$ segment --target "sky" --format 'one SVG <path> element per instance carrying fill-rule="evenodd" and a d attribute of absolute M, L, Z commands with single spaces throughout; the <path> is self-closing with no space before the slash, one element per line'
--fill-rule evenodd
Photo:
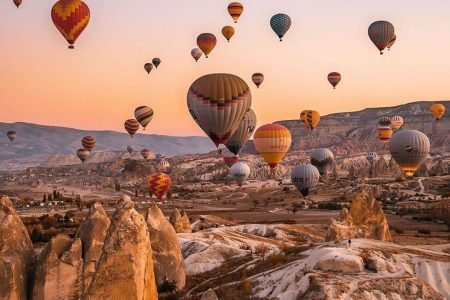
<path fill-rule="evenodd" d="M 154 118 L 145 133 L 183 136 L 204 135 L 190 116 L 186 103 L 186 95 L 190 84 L 200 76 L 211 73 L 230 73 L 240 76 L 252 87 L 252 107 L 257 114 L 259 125 L 280 120 L 298 119 L 301 111 L 307 109 L 317 110 L 323 115 L 336 112 L 353 111 L 369 107 L 397 105 L 418 100 L 442 100 L 450 98 L 450 1 L 446 0 L 255 0 L 241 1 L 245 11 L 236 25 L 226 11 L 230 1 L 216 0 L 85 0 L 92 12 L 89 25 L 77 41 L 74 50 L 67 49 L 67 43 L 51 22 L 50 11 L 55 0 L 24 0 L 18 10 L 11 0 L 0 1 L 0 122 L 15 122 L 19 121 L 87 129 L 124 131 L 123 122 L 132 117 L 135 107 L 146 104 L 155 110 Z M 392 49 L 381 56 L 367 35 L 367 27 L 376 20 L 388 20 L 395 26 L 397 41 Z M 218 37 L 218 44 L 208 59 L 202 58 L 197 64 L 189 54 L 196 45 L 196 37 L 203 32 L 212 32 Z M 277 13 L 286 13 L 292 18 L 292 26 L 281 44 L 269 25 L 270 17 Z M 334 91 L 327 81 L 327 73 L 338 70 L 342 75 L 342 81 Z M 142 66 L 154 57 L 160 57 L 163 63 L 148 76 Z M 221 27 L 232 24 L 237 31 L 229 44 L 221 34 Z M 251 84 L 251 75 L 256 72 L 264 73 L 266 79 L 259 90 Z"/>

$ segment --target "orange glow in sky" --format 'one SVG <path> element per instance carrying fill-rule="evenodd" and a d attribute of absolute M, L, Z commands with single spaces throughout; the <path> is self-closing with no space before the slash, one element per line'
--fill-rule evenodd
<path fill-rule="evenodd" d="M 146 133 L 177 135 L 204 135 L 188 113 L 186 102 L 187 90 L 193 81 L 204 74 L 222 72 L 236 74 L 252 85 L 253 107 L 258 116 L 258 126 L 279 120 L 299 118 L 299 113 L 305 109 L 315 109 L 322 114 L 363 109 L 367 107 L 390 106 L 417 100 L 441 100 L 450 98 L 450 0 L 348 0 L 342 1 L 320 0 L 275 0 L 241 1 L 246 10 L 236 25 L 226 11 L 229 1 L 217 0 L 164 0 L 102 1 L 85 0 L 91 10 L 91 22 L 75 45 L 75 50 L 68 50 L 66 42 L 54 27 L 50 17 L 50 10 L 55 0 L 25 0 L 18 10 L 10 0 L 0 2 L 0 104 L 0 123 L 21 121 L 86 129 L 113 130 L 123 131 L 123 120 L 133 117 L 134 107 L 147 104 L 155 110 L 155 116 Z M 367 29 L 372 21 L 387 20 L 395 25 L 397 39 L 395 46 L 382 57 L 368 38 Z M 204 32 L 216 33 L 218 44 L 207 60 L 203 57 L 196 64 L 190 55 L 198 34 Z M 269 26 L 270 17 L 280 11 L 292 17 L 292 26 L 281 44 Z M 332 71 L 341 72 L 343 79 L 334 91 L 327 81 L 327 74 Z M 148 76 L 142 66 L 154 57 L 162 58 L 162 64 Z M 233 25 L 237 31 L 229 44 L 220 33 L 224 25 Z M 251 75 L 256 72 L 263 72 L 266 79 L 259 90 L 251 82 Z"/>

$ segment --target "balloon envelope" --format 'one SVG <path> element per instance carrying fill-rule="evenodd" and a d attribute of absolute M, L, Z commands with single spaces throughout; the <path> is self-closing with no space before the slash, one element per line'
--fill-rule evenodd
<path fill-rule="evenodd" d="M 139 123 L 137 120 L 133 119 L 128 119 L 124 124 L 125 130 L 129 133 L 131 137 L 138 131 L 139 127 Z"/>
<path fill-rule="evenodd" d="M 144 129 L 145 131 L 146 126 L 150 123 L 152 119 L 154 114 L 153 109 L 147 106 L 140 106 L 135 109 L 134 114 L 136 119 Z"/>
<path fill-rule="evenodd" d="M 87 149 L 81 148 L 83 149 L 78 149 L 77 152 L 77 156 L 82 162 L 83 164 L 86 161 L 90 153 Z"/>
<path fill-rule="evenodd" d="M 168 174 L 162 173 L 157 173 L 147 177 L 147 180 L 148 186 L 160 201 L 169 190 L 171 186 L 171 179 Z"/>
<path fill-rule="evenodd" d="M 166 159 L 165 161 L 164 159 L 159 162 L 159 169 L 160 171 L 165 173 L 166 172 L 170 169 L 170 164 Z"/>
<path fill-rule="evenodd" d="M 227 39 L 228 43 L 233 36 L 235 32 L 235 29 L 231 26 L 226 26 L 222 28 L 222 32 L 223 36 Z"/>
<path fill-rule="evenodd" d="M 390 126 L 391 124 L 391 119 L 388 117 L 381 117 L 379 120 L 379 126 Z"/>
<path fill-rule="evenodd" d="M 195 48 L 191 50 L 191 55 L 195 60 L 196 62 L 201 58 L 202 54 L 202 50 L 198 48 Z"/>
<path fill-rule="evenodd" d="M 444 105 L 442 104 L 432 104 L 430 108 L 432 115 L 436 120 L 439 120 L 444 115 L 445 111 L 446 110 Z"/>
<path fill-rule="evenodd" d="M 232 152 L 226 148 L 222 149 L 222 154 L 224 162 L 226 163 L 229 168 L 240 160 L 240 157 Z"/>
<path fill-rule="evenodd" d="M 239 186 L 241 187 L 245 182 L 249 176 L 250 174 L 250 167 L 246 164 L 242 162 L 238 162 L 233 165 L 230 170 L 232 176 L 238 185 Z"/>
<path fill-rule="evenodd" d="M 144 149 L 142 150 L 141 151 L 141 156 L 145 159 L 147 160 L 149 157 L 151 153 L 152 152 L 148 149 Z"/>
<path fill-rule="evenodd" d="M 128 153 L 132 154 L 134 151 L 133 147 L 129 145 L 128 144 L 127 149 Z"/>
<path fill-rule="evenodd" d="M 392 126 L 396 129 L 397 129 L 401 128 L 404 122 L 404 119 L 400 116 L 396 116 L 392 117 L 390 121 Z"/>
<path fill-rule="evenodd" d="M 151 63 L 147 63 L 144 65 L 144 69 L 147 71 L 148 75 L 152 70 L 153 68 L 153 64 Z"/>
<path fill-rule="evenodd" d="M 291 174 L 291 180 L 300 193 L 305 197 L 308 195 L 312 188 L 313 188 L 319 183 L 320 175 L 319 170 L 314 166 L 310 164 L 298 164 L 293 170 Z"/>
<path fill-rule="evenodd" d="M 21 6 L 22 0 L 13 0 L 13 1 L 17 8 L 19 8 L 20 4 Z"/>
<path fill-rule="evenodd" d="M 386 145 L 390 140 L 393 134 L 393 130 L 388 126 L 381 126 L 377 128 L 377 135 L 382 144 Z"/>
<path fill-rule="evenodd" d="M 318 125 L 320 121 L 320 114 L 316 111 L 310 110 L 306 110 L 302 112 L 300 116 L 300 120 L 304 123 L 307 128 L 311 130 L 315 129 Z"/>
<path fill-rule="evenodd" d="M 17 135 L 16 131 L 11 131 L 13 130 L 7 132 L 7 136 L 10 141 L 14 141 L 16 139 Z"/>
<path fill-rule="evenodd" d="M 291 135 L 289 130 L 285 127 L 281 125 L 277 124 L 266 124 L 257 129 L 254 135 L 254 140 L 255 148 L 272 170 L 276 168 L 280 161 L 282 160 L 289 149 L 291 144 Z"/>
<path fill-rule="evenodd" d="M 394 27 L 390 22 L 386 21 L 376 21 L 370 25 L 368 30 L 368 34 L 371 40 L 381 53 L 379 54 L 383 54 L 383 50 L 388 46 L 395 36 L 395 31 Z"/>
<path fill-rule="evenodd" d="M 374 162 L 378 160 L 378 154 L 375 152 L 369 152 L 366 157 L 366 159 L 370 162 Z"/>
<path fill-rule="evenodd" d="M 333 87 L 334 88 L 338 85 L 341 80 L 341 74 L 337 72 L 332 72 L 328 74 L 328 80 Z"/>
<path fill-rule="evenodd" d="M 153 58 L 152 61 L 153 64 L 157 69 L 158 67 L 161 63 L 161 59 L 159 58 Z"/>
<path fill-rule="evenodd" d="M 255 85 L 256 85 L 258 89 L 259 87 L 263 82 L 264 80 L 264 75 L 261 73 L 254 73 L 252 76 L 252 80 Z"/>
<path fill-rule="evenodd" d="M 96 140 L 95 137 L 91 136 L 86 136 L 82 138 L 82 145 L 86 150 L 90 151 L 94 148 L 96 144 Z"/>
<path fill-rule="evenodd" d="M 291 19 L 288 15 L 280 13 L 275 15 L 271 18 L 270 23 L 271 27 L 280 39 L 281 42 L 283 40 L 282 39 L 289 29 L 290 29 L 291 25 Z"/>
<path fill-rule="evenodd" d="M 201 33 L 197 38 L 197 44 L 198 46 L 205 55 L 206 59 L 208 56 L 216 46 L 217 40 L 214 34 L 210 33 Z"/>
<path fill-rule="evenodd" d="M 237 21 L 242 14 L 244 9 L 242 4 L 238 2 L 233 2 L 228 5 L 228 11 L 234 21 L 234 23 L 237 23 Z"/>
<path fill-rule="evenodd" d="M 318 172 L 322 175 L 326 174 L 331 167 L 334 161 L 334 156 L 331 150 L 324 148 L 318 148 L 320 149 L 315 149 L 311 152 L 310 157 L 311 164 L 316 167 L 320 171 Z"/>
<path fill-rule="evenodd" d="M 228 140 L 225 145 L 232 153 L 237 154 L 240 150 L 247 142 L 250 139 L 256 128 L 257 120 L 256 115 L 251 108 L 246 114 L 244 118 L 238 128 L 234 133 Z"/>

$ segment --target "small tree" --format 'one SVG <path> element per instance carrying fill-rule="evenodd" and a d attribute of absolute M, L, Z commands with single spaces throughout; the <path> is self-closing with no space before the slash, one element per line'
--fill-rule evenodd
<path fill-rule="evenodd" d="M 47 195 L 45 194 L 44 193 L 42 202 L 45 203 L 47 202 Z"/>
<path fill-rule="evenodd" d="M 294 216 L 298 210 L 299 209 L 295 206 L 294 205 L 291 209 L 291 211 L 293 212 Z"/>
<path fill-rule="evenodd" d="M 135 189 L 135 197 L 138 197 L 139 196 L 138 191 L 139 190 Z"/>
<path fill-rule="evenodd" d="M 48 196 L 48 201 L 53 201 L 53 196 L 54 195 L 50 194 Z"/>
<path fill-rule="evenodd" d="M 55 190 L 53 190 L 53 199 L 56 199 L 54 200 L 58 199 L 57 191 Z"/>
<path fill-rule="evenodd" d="M 270 250 L 268 246 L 262 242 L 255 247 L 255 249 L 254 253 L 258 256 L 262 257 L 263 263 L 264 261 L 266 256 Z"/>

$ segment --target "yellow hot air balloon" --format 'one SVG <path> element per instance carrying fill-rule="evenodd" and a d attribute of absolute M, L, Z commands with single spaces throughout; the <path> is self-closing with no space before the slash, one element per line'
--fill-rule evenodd
<path fill-rule="evenodd" d="M 197 44 L 198 46 L 205 55 L 206 59 L 208 56 L 215 47 L 217 42 L 217 40 L 214 34 L 210 33 L 201 33 L 197 38 Z"/>
<path fill-rule="evenodd" d="M 431 104 L 430 110 L 432 114 L 432 115 L 437 121 L 444 115 L 445 111 L 445 106 L 442 104 L 433 104 L 432 106 Z"/>
<path fill-rule="evenodd" d="M 273 171 L 277 167 L 278 163 L 282 160 L 289 149 L 291 144 L 291 135 L 289 130 L 285 127 L 281 125 L 277 124 L 266 124 L 257 129 L 254 135 L 254 141 L 255 147 L 258 152 Z"/>
<path fill-rule="evenodd" d="M 234 27 L 230 26 L 225 26 L 222 28 L 222 32 L 223 36 L 227 39 L 228 43 L 233 36 L 235 32 L 235 31 Z"/>
<path fill-rule="evenodd" d="M 316 111 L 308 110 L 306 110 L 302 112 L 300 116 L 300 120 L 304 123 L 306 127 L 312 130 L 315 128 L 316 128 L 320 121 L 320 114 Z"/>
<path fill-rule="evenodd" d="M 388 126 L 379 126 L 377 129 L 377 135 L 379 139 L 383 145 L 387 145 L 391 138 L 393 134 L 393 130 Z"/>

